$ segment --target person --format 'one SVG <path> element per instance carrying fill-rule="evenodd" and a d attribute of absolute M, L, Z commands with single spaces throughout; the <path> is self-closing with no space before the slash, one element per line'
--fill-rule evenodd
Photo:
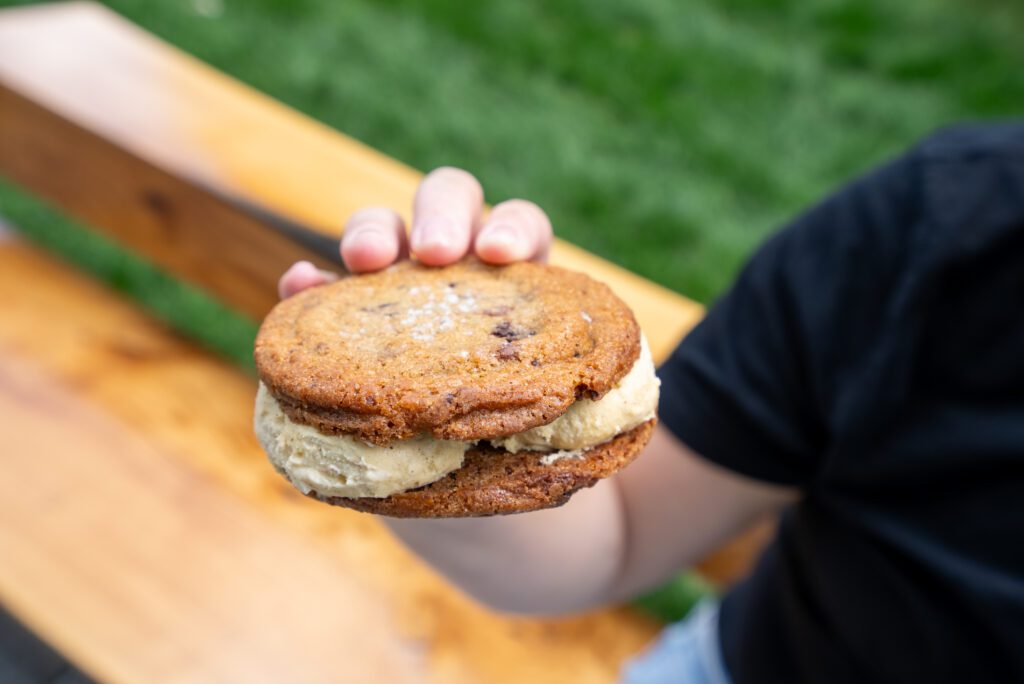
<path fill-rule="evenodd" d="M 962 125 L 941 131 L 807 211 L 761 246 L 727 292 L 659 370 L 662 383 L 659 427 L 642 457 L 619 474 L 577 495 L 562 508 L 490 519 L 385 520 L 401 539 L 465 591 L 496 609 L 525 613 L 565 613 L 627 599 L 670 578 L 763 516 L 781 515 L 776 537 L 746 580 L 666 633 L 622 672 L 628 682 L 1024 682 L 1024 125 Z M 482 186 L 466 171 L 443 167 L 427 175 L 416 193 L 410 241 L 397 214 L 389 208 L 366 208 L 350 218 L 339 249 L 352 273 L 378 270 L 412 253 L 424 264 L 441 266 L 473 253 L 490 264 L 545 258 L 552 235 L 550 221 L 538 206 L 523 200 L 504 201 L 484 216 Z M 282 297 L 335 277 L 299 262 L 280 279 Z"/>

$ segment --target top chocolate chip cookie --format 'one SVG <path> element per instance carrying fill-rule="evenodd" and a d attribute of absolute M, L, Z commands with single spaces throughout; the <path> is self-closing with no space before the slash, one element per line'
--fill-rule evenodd
<path fill-rule="evenodd" d="M 582 274 L 528 262 L 495 268 L 470 259 L 445 268 L 429 268 L 407 261 L 378 273 L 348 278 L 303 292 L 278 304 L 264 321 L 256 341 L 255 358 L 260 377 L 292 421 L 307 424 L 327 434 L 351 434 L 369 443 L 386 444 L 425 432 L 437 438 L 467 441 L 500 437 L 552 422 L 580 397 L 599 399 L 627 373 L 640 353 L 640 331 L 631 311 L 608 287 Z"/>

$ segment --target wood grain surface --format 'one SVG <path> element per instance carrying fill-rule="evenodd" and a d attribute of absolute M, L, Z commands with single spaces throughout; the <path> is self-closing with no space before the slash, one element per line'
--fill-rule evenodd
<path fill-rule="evenodd" d="M 0 468 L 0 601 L 88 672 L 108 682 L 255 681 L 612 682 L 623 659 L 653 637 L 657 625 L 625 607 L 560 621 L 496 616 L 457 592 L 399 545 L 372 516 L 326 506 L 302 497 L 271 469 L 251 433 L 254 381 L 183 340 L 111 292 L 26 246 L 0 245 Z"/>
<path fill-rule="evenodd" d="M 271 471 L 251 435 L 252 380 L 195 348 L 99 286 L 20 244 L 0 246 L 0 459 L 8 470 L 0 481 L 0 601 L 90 671 L 112 681 L 368 681 L 377 677 L 431 681 L 612 681 L 620 662 L 654 634 L 654 625 L 627 609 L 561 621 L 516 620 L 494 616 L 461 596 L 396 544 L 373 518 L 308 502 Z M 343 219 L 360 205 L 386 204 L 407 212 L 419 173 L 232 80 L 89 2 L 0 10 L 0 172 L 257 319 L 275 302 L 275 280 L 298 257 L 329 266 Z M 551 260 L 605 280 L 633 307 L 658 359 L 663 359 L 703 313 L 701 306 L 564 242 L 557 243 Z M 734 543 L 706 565 L 720 581 L 741 575 L 763 541 L 763 532 Z"/>

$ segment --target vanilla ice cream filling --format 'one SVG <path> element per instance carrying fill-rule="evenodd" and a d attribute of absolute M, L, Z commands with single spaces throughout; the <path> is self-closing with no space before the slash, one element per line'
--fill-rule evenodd
<path fill-rule="evenodd" d="M 385 446 L 372 445 L 348 435 L 326 435 L 309 426 L 291 421 L 261 382 L 256 399 L 255 428 L 258 439 L 274 465 L 302 492 L 349 498 L 368 497 L 380 498 L 428 484 L 461 467 L 466 451 L 475 443 L 450 440 L 440 440 L 422 435 Z M 489 440 L 495 446 L 514 452 L 525 450 L 554 451 L 543 459 L 548 465 L 561 457 L 580 456 L 584 450 L 604 443 L 654 417 L 657 407 L 660 385 L 646 340 L 641 337 L 641 354 L 627 375 L 599 400 L 580 399 L 553 422 L 511 436 Z"/>
<path fill-rule="evenodd" d="M 555 450 L 578 451 L 606 442 L 654 417 L 658 404 L 660 382 L 656 376 L 653 361 L 646 339 L 642 337 L 640 355 L 627 375 L 599 400 L 579 399 L 561 416 L 551 423 L 502 438 L 490 440 L 492 444 L 512 452 L 524 450 Z"/>
<path fill-rule="evenodd" d="M 255 425 L 256 435 L 273 465 L 280 471 L 302 492 L 350 498 L 365 497 L 383 497 L 427 484 L 460 467 L 470 443 L 435 439 L 421 436 L 384 446 L 372 445 L 347 435 L 325 435 L 312 427 L 291 421 L 262 382 L 257 393 Z"/>

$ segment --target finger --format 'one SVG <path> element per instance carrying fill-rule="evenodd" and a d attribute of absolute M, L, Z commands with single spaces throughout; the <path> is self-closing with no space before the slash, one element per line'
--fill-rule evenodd
<path fill-rule="evenodd" d="M 292 296 L 303 290 L 337 280 L 338 276 L 331 272 L 318 269 L 311 263 L 307 261 L 299 261 L 292 265 L 281 277 L 278 284 L 278 291 L 280 298 L 284 299 Z"/>
<path fill-rule="evenodd" d="M 479 223 L 483 201 L 483 191 L 479 182 L 469 172 L 450 167 L 443 167 L 430 172 L 420 184 L 414 200 L 413 225 L 410 237 L 411 250 L 423 264 L 439 266 L 455 262 L 463 257 L 469 249 L 472 234 Z"/>
<path fill-rule="evenodd" d="M 395 211 L 382 207 L 369 207 L 358 211 L 349 219 L 344 230 L 340 246 L 340 252 L 347 269 L 354 274 L 379 270 L 388 266 L 407 254 L 406 236 L 403 221 Z"/>
<path fill-rule="evenodd" d="M 494 264 L 505 264 L 519 261 L 532 260 L 545 261 L 552 241 L 552 226 L 546 213 L 535 204 L 526 200 L 514 199 L 496 205 L 478 234 L 475 243 L 475 251 L 481 260 Z"/>

